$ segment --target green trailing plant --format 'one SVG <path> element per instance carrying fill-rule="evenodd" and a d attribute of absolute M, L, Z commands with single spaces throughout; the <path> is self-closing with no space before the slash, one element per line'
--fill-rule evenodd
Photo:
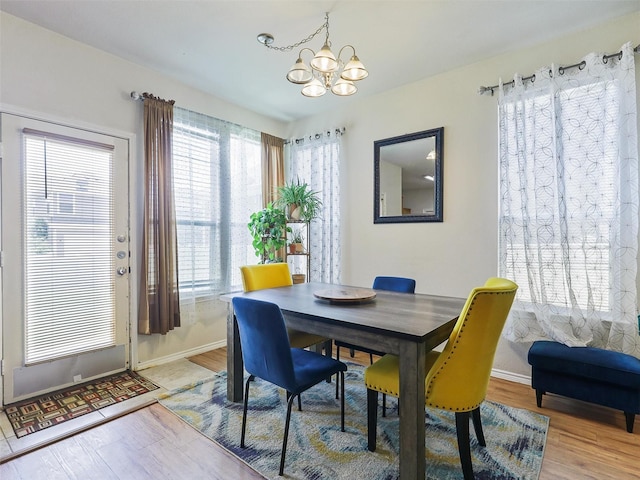
<path fill-rule="evenodd" d="M 294 182 L 292 181 L 277 189 L 278 197 L 275 203 L 276 206 L 287 210 L 290 219 L 299 220 L 308 222 L 319 216 L 322 204 L 319 196 L 319 192 L 313 191 L 306 182 L 301 182 L 299 178 Z"/>
<path fill-rule="evenodd" d="M 265 208 L 257 212 L 251 214 L 248 227 L 253 238 L 252 245 L 256 255 L 260 259 L 261 263 L 267 263 L 283 261 L 278 255 L 280 251 L 286 244 L 286 233 L 291 232 L 291 228 L 287 226 L 287 218 L 283 210 L 270 203 Z"/>

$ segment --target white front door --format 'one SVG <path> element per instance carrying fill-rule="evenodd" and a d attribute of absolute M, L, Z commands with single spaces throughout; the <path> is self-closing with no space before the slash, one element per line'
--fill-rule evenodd
<path fill-rule="evenodd" d="M 129 361 L 129 290 L 128 140 L 9 114 L 2 114 L 2 188 L 1 192 L 2 244 L 2 331 L 3 353 L 3 405 L 126 369 Z"/>

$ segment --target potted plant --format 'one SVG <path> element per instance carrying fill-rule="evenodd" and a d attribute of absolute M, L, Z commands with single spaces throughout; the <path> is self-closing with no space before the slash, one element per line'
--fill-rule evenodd
<path fill-rule="evenodd" d="M 286 245 L 286 233 L 291 232 L 291 228 L 287 226 L 287 219 L 283 210 L 270 203 L 265 208 L 257 212 L 252 213 L 248 227 L 253 238 L 252 245 L 255 251 L 256 256 L 260 258 L 261 263 L 279 262 L 283 259 L 278 255 L 280 250 Z"/>
<path fill-rule="evenodd" d="M 301 182 L 299 177 L 296 182 L 292 181 L 284 186 L 278 187 L 278 196 L 275 205 L 286 210 L 288 215 L 291 220 L 301 220 L 307 222 L 318 216 L 322 205 L 318 192 L 313 191 L 306 182 Z"/>
<path fill-rule="evenodd" d="M 305 283 L 306 278 L 306 274 L 302 273 L 295 273 L 293 274 L 292 275 L 292 280 L 293 284 L 298 284 Z"/>
<path fill-rule="evenodd" d="M 291 254 L 298 253 L 302 253 L 304 250 L 303 244 L 304 240 L 301 231 L 299 229 L 291 231 L 291 234 L 289 246 L 290 250 L 289 250 Z"/>

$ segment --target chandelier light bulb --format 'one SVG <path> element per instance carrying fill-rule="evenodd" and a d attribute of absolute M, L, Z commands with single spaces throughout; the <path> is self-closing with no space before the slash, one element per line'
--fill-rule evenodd
<path fill-rule="evenodd" d="M 305 96 L 314 98 L 319 97 L 325 94 L 327 90 L 323 84 L 317 78 L 313 78 L 310 82 L 306 83 L 302 89 L 301 93 Z"/>
<path fill-rule="evenodd" d="M 344 78 L 340 78 L 331 88 L 332 93 L 341 96 L 347 96 L 355 94 L 357 92 L 357 88 L 353 82 L 349 80 L 345 80 Z"/>
<path fill-rule="evenodd" d="M 346 80 L 355 81 L 362 80 L 368 76 L 368 72 L 358 57 L 354 54 L 346 65 L 341 75 L 342 78 Z"/>
<path fill-rule="evenodd" d="M 315 55 L 311 62 L 311 66 L 316 70 L 323 73 L 329 73 L 334 72 L 338 70 L 338 63 L 328 44 L 329 43 L 325 43 L 321 50 Z"/>
<path fill-rule="evenodd" d="M 288 73 L 286 77 L 289 81 L 295 84 L 305 84 L 310 81 L 313 77 L 311 70 L 303 61 L 299 56 L 296 62 L 291 68 Z"/>

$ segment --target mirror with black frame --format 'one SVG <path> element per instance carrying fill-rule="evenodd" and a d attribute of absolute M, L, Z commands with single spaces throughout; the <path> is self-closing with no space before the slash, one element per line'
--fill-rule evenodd
<path fill-rule="evenodd" d="M 444 127 L 374 141 L 374 223 L 443 222 L 443 177 L 443 135 Z"/>

